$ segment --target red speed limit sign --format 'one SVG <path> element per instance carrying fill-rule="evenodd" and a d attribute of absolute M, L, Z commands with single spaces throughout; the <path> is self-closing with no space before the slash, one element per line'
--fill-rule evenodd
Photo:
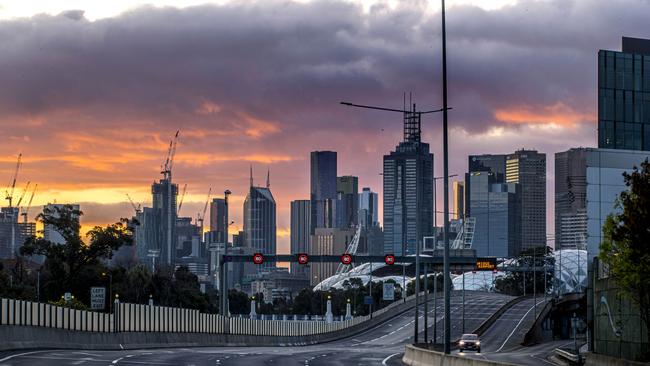
<path fill-rule="evenodd" d="M 298 253 L 298 263 L 304 265 L 308 263 L 309 261 L 309 257 L 308 255 L 304 253 L 300 253 L 299 255 Z"/>
<path fill-rule="evenodd" d="M 255 253 L 253 256 L 253 263 L 256 264 L 262 264 L 264 260 L 264 258 L 262 254 L 260 253 Z"/>
<path fill-rule="evenodd" d="M 387 254 L 389 255 L 386 255 L 384 260 L 386 265 L 393 265 L 395 262 L 395 256 L 391 254 Z"/>
<path fill-rule="evenodd" d="M 341 263 L 345 265 L 348 265 L 352 263 L 352 255 L 346 253 L 341 256 Z"/>

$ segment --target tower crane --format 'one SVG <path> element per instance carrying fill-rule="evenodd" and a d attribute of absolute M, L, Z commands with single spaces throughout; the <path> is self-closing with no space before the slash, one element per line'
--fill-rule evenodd
<path fill-rule="evenodd" d="M 16 205 L 18 207 L 19 207 L 25 195 L 28 190 L 30 185 L 30 181 L 28 181 Z"/>
<path fill-rule="evenodd" d="M 127 192 L 126 195 L 130 203 L 135 211 L 136 215 L 141 212 L 141 204 L 136 205 L 132 198 L 131 197 Z"/>
<path fill-rule="evenodd" d="M 184 184 L 179 202 L 177 210 L 177 215 L 179 214 L 183 204 L 184 198 L 186 194 L 187 184 Z"/>
<path fill-rule="evenodd" d="M 198 215 L 197 220 L 199 223 L 200 221 L 200 230 L 201 234 L 203 233 L 203 229 L 205 214 L 206 216 L 207 209 L 211 195 L 211 188 L 210 186 L 208 193 L 204 207 L 204 208 L 201 214 Z"/>
<path fill-rule="evenodd" d="M 38 184 L 35 184 L 31 194 L 27 205 L 21 214 L 23 217 L 24 223 L 27 223 L 28 219 L 28 213 L 30 208 L 36 191 L 38 186 Z"/>
<path fill-rule="evenodd" d="M 13 177 L 13 179 L 9 187 L 6 191 L 6 198 L 9 202 L 9 207 L 13 207 L 12 204 L 13 196 L 17 178 L 18 173 L 21 166 L 22 153 L 21 152 L 18 156 L 15 171 Z"/>
<path fill-rule="evenodd" d="M 170 141 L 167 154 L 164 165 L 163 165 L 161 170 L 161 174 L 163 174 L 164 179 L 171 179 L 171 175 L 174 157 L 175 157 L 176 149 L 180 130 L 177 130 L 172 140 Z"/>

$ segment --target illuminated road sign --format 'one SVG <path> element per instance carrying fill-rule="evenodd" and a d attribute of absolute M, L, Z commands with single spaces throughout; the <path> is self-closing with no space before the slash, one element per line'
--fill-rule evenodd
<path fill-rule="evenodd" d="M 255 253 L 253 256 L 253 263 L 257 265 L 258 265 L 263 263 L 264 259 L 263 255 L 260 253 Z"/>
<path fill-rule="evenodd" d="M 304 253 L 299 253 L 297 257 L 298 257 L 298 263 L 304 265 L 308 263 L 309 261 L 309 257 L 308 255 Z"/>
<path fill-rule="evenodd" d="M 477 258 L 476 261 L 476 270 L 484 271 L 495 270 L 496 270 L 496 258 Z"/>
<path fill-rule="evenodd" d="M 341 256 L 341 263 L 345 265 L 348 265 L 352 263 L 352 255 L 346 253 Z"/>
<path fill-rule="evenodd" d="M 391 254 L 389 254 L 385 256 L 384 260 L 386 265 L 391 265 L 395 264 L 395 256 Z"/>

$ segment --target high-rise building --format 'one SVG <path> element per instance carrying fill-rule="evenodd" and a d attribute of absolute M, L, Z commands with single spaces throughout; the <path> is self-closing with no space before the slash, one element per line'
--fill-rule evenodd
<path fill-rule="evenodd" d="M 210 204 L 210 232 L 212 232 L 215 237 L 212 239 L 218 242 L 223 243 L 227 242 L 226 233 L 226 228 L 229 223 L 228 220 L 228 213 L 226 209 L 225 198 L 214 198 Z"/>
<path fill-rule="evenodd" d="M 506 167 L 506 155 L 502 154 L 484 154 L 480 155 L 468 155 L 468 173 L 477 172 L 493 172 L 495 183 L 505 183 Z"/>
<path fill-rule="evenodd" d="M 270 185 L 267 179 L 267 187 L 258 187 L 253 185 L 253 179 L 251 173 L 249 194 L 245 197 L 243 217 L 244 219 L 243 230 L 245 234 L 245 247 L 252 248 L 263 254 L 270 255 L 276 255 L 276 204 L 273 196 L 270 190 Z M 266 263 L 259 267 L 264 268 L 275 267 L 275 263 Z"/>
<path fill-rule="evenodd" d="M 586 159 L 589 152 L 583 148 L 577 148 L 555 154 L 555 249 L 580 248 L 585 248 L 587 240 L 586 236 L 587 226 L 586 200 L 587 194 Z"/>
<path fill-rule="evenodd" d="M 313 151 L 311 155 L 310 196 L 312 217 L 311 220 L 311 233 L 313 234 L 316 227 L 325 227 L 330 228 L 336 226 L 337 177 L 337 153 L 333 151 Z"/>
<path fill-rule="evenodd" d="M 478 256 L 513 257 L 519 252 L 519 242 L 521 234 L 520 216 L 517 211 L 518 201 L 518 191 L 519 185 L 514 183 L 498 183 L 497 174 L 487 171 L 479 171 L 468 174 L 467 179 L 469 189 L 470 203 L 468 210 L 475 221 L 474 237 L 472 247 Z"/>
<path fill-rule="evenodd" d="M 338 222 L 337 227 L 342 228 L 348 228 L 356 226 L 359 222 L 358 215 L 358 177 L 354 176 L 342 176 L 337 178 L 337 196 L 338 200 L 337 205 L 337 220 Z"/>
<path fill-rule="evenodd" d="M 598 92 L 599 104 L 598 147 L 607 149 L 650 150 L 650 40 L 622 37 L 622 51 L 600 50 L 598 54 Z"/>
<path fill-rule="evenodd" d="M 310 253 L 310 245 L 311 211 L 310 200 L 296 200 L 291 202 L 290 244 L 291 254 L 306 253 Z M 291 273 L 298 274 L 308 275 L 308 268 L 304 265 L 299 264 L 296 262 L 292 262 L 290 266 Z"/>
<path fill-rule="evenodd" d="M 429 149 L 429 144 L 421 142 L 420 113 L 404 113 L 404 140 L 398 144 L 395 150 L 384 156 L 383 175 L 383 190 L 384 252 L 398 255 L 415 253 L 417 244 L 423 241 L 424 237 L 432 236 L 433 228 L 433 155 Z"/>
<path fill-rule="evenodd" d="M 245 242 L 244 238 L 245 236 L 243 231 L 238 231 L 238 233 L 237 234 L 233 234 L 232 245 L 234 247 L 243 247 L 245 246 Z"/>
<path fill-rule="evenodd" d="M 525 250 L 533 247 L 546 246 L 546 155 L 533 150 L 524 150 L 522 149 L 508 155 L 506 159 L 506 183 L 515 183 L 519 185 L 520 193 L 519 197 L 520 203 L 518 210 L 521 217 L 521 250 Z"/>
<path fill-rule="evenodd" d="M 152 184 L 153 209 L 160 215 L 159 227 L 147 227 L 146 230 L 160 231 L 160 241 L 148 243 L 152 246 L 146 249 L 159 251 L 160 258 L 160 262 L 169 265 L 173 264 L 176 256 L 176 233 L 177 207 L 178 185 L 171 182 L 171 175 L 169 175 L 159 181 Z M 148 235 L 149 237 L 153 238 L 157 235 Z"/>
<path fill-rule="evenodd" d="M 10 259 L 15 257 L 19 250 L 25 238 L 21 235 L 21 231 L 18 222 L 19 212 L 19 208 L 15 207 L 3 207 L 0 212 L 0 259 Z"/>
<path fill-rule="evenodd" d="M 590 262 L 599 252 L 600 244 L 603 240 L 602 228 L 608 215 L 616 211 L 615 203 L 618 196 L 622 191 L 628 190 L 623 178 L 623 172 L 629 172 L 646 159 L 650 159 L 650 151 L 642 151 L 611 149 L 576 148 L 556 154 L 556 183 L 555 211 L 556 230 L 556 248 L 560 249 L 586 246 Z"/>
<path fill-rule="evenodd" d="M 455 181 L 452 183 L 453 201 L 453 213 L 452 218 L 457 220 L 465 218 L 465 186 L 464 182 L 460 181 Z"/>
<path fill-rule="evenodd" d="M 359 223 L 363 228 L 367 229 L 367 228 L 379 225 L 378 218 L 378 194 L 374 192 L 368 187 L 364 187 L 359 195 Z"/>

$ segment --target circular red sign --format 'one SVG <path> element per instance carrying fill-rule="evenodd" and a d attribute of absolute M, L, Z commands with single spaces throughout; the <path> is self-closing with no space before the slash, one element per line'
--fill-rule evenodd
<path fill-rule="evenodd" d="M 341 257 L 341 263 L 345 265 L 348 265 L 352 263 L 352 256 L 349 254 L 343 254 Z"/>
<path fill-rule="evenodd" d="M 307 254 L 303 253 L 299 254 L 298 255 L 298 263 L 303 265 L 308 263 L 309 262 L 309 258 Z"/>
<path fill-rule="evenodd" d="M 389 254 L 385 256 L 385 264 L 388 265 L 393 265 L 395 262 L 395 256 L 391 254 Z"/>
<path fill-rule="evenodd" d="M 255 253 L 253 256 L 253 263 L 256 264 L 262 264 L 264 260 L 264 258 L 262 254 L 260 253 Z"/>

